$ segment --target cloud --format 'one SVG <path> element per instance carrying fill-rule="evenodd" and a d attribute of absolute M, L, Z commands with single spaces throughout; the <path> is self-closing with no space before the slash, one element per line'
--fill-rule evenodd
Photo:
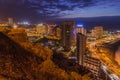
<path fill-rule="evenodd" d="M 111 0 L 0 0 L 0 6 L 3 6 L 1 7 L 0 7 L 0 11 L 3 11 L 0 13 L 0 17 L 2 15 L 18 17 L 20 18 L 22 17 L 34 19 L 33 18 L 45 19 L 49 19 L 67 16 L 69 17 L 70 16 L 75 17 L 73 16 L 77 16 L 79 17 L 80 15 L 84 16 L 88 15 L 89 17 L 89 13 L 93 15 L 98 15 L 94 13 L 96 12 L 94 11 L 98 11 L 97 13 L 99 13 L 103 11 L 102 10 L 105 12 L 103 12 L 106 16 L 105 8 L 108 10 L 106 11 L 111 10 L 111 4 L 112 6 L 112 10 L 117 10 L 113 8 L 115 7 L 113 6 L 118 6 L 114 8 L 119 8 L 120 6 L 119 4 L 120 2 L 119 0 L 113 0 L 115 1 Z M 101 10 L 101 11 L 100 11 L 97 10 Z"/>
<path fill-rule="evenodd" d="M 57 15 L 55 14 L 59 12 L 60 13 L 61 13 L 65 11 L 70 11 L 75 9 L 76 7 L 81 8 L 88 7 L 92 5 L 93 3 L 93 1 L 91 0 L 28 0 L 29 4 L 30 4 L 30 8 L 31 8 L 35 10 L 42 15 L 42 11 L 44 15 L 45 13 L 47 17 L 48 16 L 52 16 L 53 14 Z M 59 13 L 58 16 L 60 16 Z"/>

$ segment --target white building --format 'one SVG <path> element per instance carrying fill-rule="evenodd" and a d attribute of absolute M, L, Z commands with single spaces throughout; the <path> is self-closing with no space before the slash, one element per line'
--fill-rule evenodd
<path fill-rule="evenodd" d="M 80 33 L 86 36 L 87 31 L 86 30 L 82 25 L 80 27 L 80 25 L 76 27 L 76 33 Z"/>
<path fill-rule="evenodd" d="M 46 35 L 48 31 L 48 26 L 45 24 L 38 24 L 36 28 L 37 33 L 44 35 Z"/>
<path fill-rule="evenodd" d="M 103 28 L 102 26 L 95 26 L 97 27 L 93 27 L 95 28 L 91 30 L 93 31 L 90 32 L 92 32 L 92 36 L 96 38 L 97 39 L 104 37 L 103 36 L 103 31 L 104 33 Z"/>

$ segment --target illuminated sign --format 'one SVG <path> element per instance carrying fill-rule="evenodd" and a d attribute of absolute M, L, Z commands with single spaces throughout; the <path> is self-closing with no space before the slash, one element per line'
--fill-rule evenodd
<path fill-rule="evenodd" d="M 78 24 L 75 26 L 79 27 L 83 27 L 83 25 L 82 24 Z"/>

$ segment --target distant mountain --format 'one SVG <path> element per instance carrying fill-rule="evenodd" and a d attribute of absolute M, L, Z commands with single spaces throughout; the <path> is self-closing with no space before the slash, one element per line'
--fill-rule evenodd
<path fill-rule="evenodd" d="M 115 53 L 118 49 L 120 45 L 120 40 L 117 41 L 113 43 L 111 43 L 111 42 L 105 45 L 105 48 L 109 50 L 112 54 L 114 57 L 115 55 Z"/>
<path fill-rule="evenodd" d="M 89 17 L 83 18 L 85 17 L 81 18 L 82 17 L 74 18 L 67 18 L 57 19 L 49 21 L 47 22 L 54 22 L 55 21 L 59 23 L 63 21 L 75 21 L 77 25 L 78 24 L 83 24 L 85 28 L 90 29 L 94 27 L 95 26 L 100 25 L 104 26 L 105 29 L 110 30 L 114 30 L 119 29 L 120 31 L 120 16 L 103 16 L 101 17 Z"/>
<path fill-rule="evenodd" d="M 75 19 L 79 24 L 79 22 L 83 22 L 84 25 L 85 23 L 85 27 L 90 28 L 91 28 L 98 25 L 102 25 L 105 29 L 112 30 L 120 29 L 120 16 L 104 16 L 102 17 L 87 18 L 81 18 L 77 19 L 79 18 Z"/>

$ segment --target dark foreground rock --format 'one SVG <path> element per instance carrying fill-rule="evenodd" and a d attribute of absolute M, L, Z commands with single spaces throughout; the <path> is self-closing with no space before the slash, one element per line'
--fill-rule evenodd
<path fill-rule="evenodd" d="M 60 56 L 59 54 L 55 53 L 53 53 L 50 49 L 43 47 L 38 44 L 33 44 L 29 42 L 22 42 L 22 43 L 11 37 L 7 37 L 9 36 L 5 34 L 0 32 L 0 80 L 82 80 L 82 76 L 83 76 L 89 72 L 89 71 L 82 67 L 77 64 L 75 64 L 66 58 L 63 57 L 65 56 Z M 85 79 L 87 80 L 87 78 Z"/>

